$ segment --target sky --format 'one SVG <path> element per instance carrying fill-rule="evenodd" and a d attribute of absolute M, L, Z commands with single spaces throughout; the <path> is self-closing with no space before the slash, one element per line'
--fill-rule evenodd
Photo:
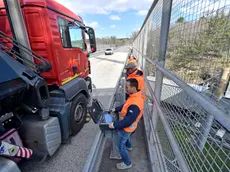
<path fill-rule="evenodd" d="M 172 11 L 172 15 L 171 22 L 175 21 L 176 20 L 180 17 L 182 17 L 186 20 L 184 21 L 194 21 L 199 19 L 200 17 L 205 16 L 212 16 L 216 15 L 219 10 L 219 12 L 223 12 L 227 15 L 229 15 L 230 7 L 230 0 L 177 0 L 173 1 Z"/>
<path fill-rule="evenodd" d="M 117 36 L 117 38 L 121 38 L 130 37 L 131 33 L 132 32 L 140 29 L 148 12 L 148 11 L 152 4 L 153 0 L 115 0 L 111 1 L 107 0 L 55 0 L 58 2 L 68 8 L 76 14 L 80 15 L 83 19 L 85 24 L 94 28 L 97 37 Z"/>
<path fill-rule="evenodd" d="M 96 36 L 99 37 L 116 36 L 118 38 L 122 38 L 129 37 L 133 31 L 138 31 L 141 27 L 152 4 L 154 0 L 115 0 L 111 1 L 107 0 L 56 0 L 61 4 L 65 6 L 75 13 L 79 15 L 83 18 L 85 24 L 94 28 L 96 33 Z M 179 17 L 183 17 L 187 22 L 195 21 L 206 14 L 207 12 L 209 16 L 217 14 L 218 9 L 223 10 L 226 14 L 230 15 L 230 0 L 173 0 L 172 12 L 171 17 L 171 23 L 175 23 Z M 152 25 L 160 26 L 161 13 L 162 5 L 162 1 L 159 1 L 152 13 Z"/>

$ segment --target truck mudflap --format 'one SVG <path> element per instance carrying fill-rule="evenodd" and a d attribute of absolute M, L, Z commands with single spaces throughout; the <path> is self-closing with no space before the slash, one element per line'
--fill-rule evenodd
<path fill-rule="evenodd" d="M 4 141 L 0 141 L 0 156 L 11 157 L 23 158 L 28 159 L 32 157 L 33 153 L 34 152 L 30 149 L 20 146 L 9 143 Z"/>
<path fill-rule="evenodd" d="M 89 92 L 90 96 L 88 99 L 87 112 L 85 122 L 86 123 L 90 122 L 91 118 L 91 116 L 90 112 L 92 107 L 93 101 L 92 89 L 91 87 L 91 91 L 89 88 Z"/>

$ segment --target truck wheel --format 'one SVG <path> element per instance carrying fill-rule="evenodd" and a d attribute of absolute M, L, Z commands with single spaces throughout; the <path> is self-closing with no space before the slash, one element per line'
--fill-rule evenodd
<path fill-rule="evenodd" d="M 76 135 L 83 127 L 85 122 L 87 110 L 87 97 L 82 94 L 78 94 L 74 99 L 71 106 L 70 115 L 70 123 L 71 133 L 72 135 Z"/>

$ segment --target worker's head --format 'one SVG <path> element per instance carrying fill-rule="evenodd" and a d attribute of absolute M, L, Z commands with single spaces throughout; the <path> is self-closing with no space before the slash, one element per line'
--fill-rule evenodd
<path fill-rule="evenodd" d="M 126 83 L 126 91 L 128 94 L 132 94 L 137 92 L 138 90 L 138 82 L 135 78 L 131 78 L 127 80 Z"/>
<path fill-rule="evenodd" d="M 135 59 L 136 61 L 136 59 L 132 54 L 131 56 L 130 54 L 129 59 Z"/>
<path fill-rule="evenodd" d="M 137 68 L 136 64 L 133 62 L 129 62 L 131 63 L 128 63 L 125 67 L 127 74 L 130 74 L 134 72 Z"/>

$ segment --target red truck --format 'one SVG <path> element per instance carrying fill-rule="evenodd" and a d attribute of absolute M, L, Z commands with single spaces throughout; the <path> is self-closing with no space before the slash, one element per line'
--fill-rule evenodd
<path fill-rule="evenodd" d="M 91 93 L 92 91 L 92 84 L 89 76 L 90 72 L 90 63 L 88 59 L 90 53 L 96 52 L 96 44 L 95 33 L 93 29 L 85 25 L 81 17 L 75 14 L 54 0 L 0 0 L 0 106 L 0 171 L 6 169 L 16 171 L 17 166 L 13 162 L 17 162 L 24 158 L 28 158 L 33 154 L 44 159 L 47 155 L 52 156 L 56 151 L 62 142 L 66 141 L 70 135 L 75 135 L 80 131 L 88 118 L 92 101 Z"/>

